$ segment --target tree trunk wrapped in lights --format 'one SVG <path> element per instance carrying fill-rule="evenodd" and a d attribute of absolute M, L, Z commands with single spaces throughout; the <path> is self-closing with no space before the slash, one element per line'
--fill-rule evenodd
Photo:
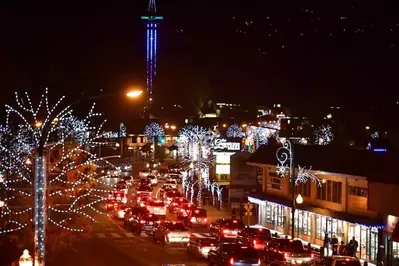
<path fill-rule="evenodd" d="M 71 234 L 82 233 L 84 228 L 72 227 L 78 225 L 75 221 L 82 217 L 90 222 L 94 221 L 93 214 L 102 213 L 95 208 L 101 203 L 108 199 L 104 194 L 109 192 L 113 189 L 96 189 L 96 184 L 106 185 L 101 179 L 95 177 L 95 173 L 87 168 L 95 168 L 96 164 L 102 161 L 107 163 L 106 158 L 99 158 L 88 150 L 102 143 L 102 131 L 103 121 L 96 127 L 96 119 L 100 118 L 101 114 L 94 112 L 95 103 L 89 109 L 88 115 L 81 119 L 74 116 L 70 104 L 62 107 L 63 97 L 52 107 L 49 103 L 47 88 L 38 105 L 33 105 L 28 94 L 22 98 L 16 93 L 17 109 L 6 104 L 6 120 L 5 125 L 0 127 L 0 157 L 4 158 L 2 166 L 6 175 L 0 185 L 0 189 L 6 190 L 8 197 L 4 199 L 6 208 L 1 210 L 1 215 L 8 218 L 8 223 L 15 227 L 0 228 L 0 233 L 8 233 L 22 229 L 29 230 L 30 226 L 34 221 L 35 228 L 34 232 L 35 258 L 40 266 L 45 264 L 46 249 L 47 239 L 52 237 L 53 227 L 60 227 Z M 28 214 L 34 209 L 34 217 Z M 70 178 L 73 171 L 76 178 Z M 50 222 L 49 229 L 46 222 Z"/>

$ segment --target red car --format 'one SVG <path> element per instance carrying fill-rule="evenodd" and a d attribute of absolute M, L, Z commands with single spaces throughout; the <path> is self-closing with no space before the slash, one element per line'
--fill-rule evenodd
<path fill-rule="evenodd" d="M 183 219 L 187 217 L 190 213 L 191 211 L 196 209 L 197 208 L 195 204 L 191 203 L 183 203 L 185 204 L 180 204 L 178 208 L 176 208 L 177 216 L 178 219 Z"/>

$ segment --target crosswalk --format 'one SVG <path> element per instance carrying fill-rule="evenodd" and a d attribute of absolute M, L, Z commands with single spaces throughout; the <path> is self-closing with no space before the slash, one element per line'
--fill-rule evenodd
<path fill-rule="evenodd" d="M 132 238 L 136 237 L 131 233 L 127 232 L 114 232 L 110 233 L 96 233 L 95 236 L 96 237 L 100 239 L 109 238 L 117 239 L 120 238 Z"/>

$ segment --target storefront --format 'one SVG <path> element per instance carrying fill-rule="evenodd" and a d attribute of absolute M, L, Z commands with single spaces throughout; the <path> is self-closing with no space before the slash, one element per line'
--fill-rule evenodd
<path fill-rule="evenodd" d="M 394 266 L 399 265 L 399 225 L 398 220 L 399 222 L 399 217 L 394 216 L 392 215 L 388 215 L 386 221 L 385 236 L 386 256 L 388 264 Z"/>
<path fill-rule="evenodd" d="M 295 213 L 295 236 L 303 240 L 317 245 L 322 246 L 326 232 L 330 238 L 336 235 L 340 243 L 342 240 L 346 245 L 354 236 L 359 245 L 357 252 L 357 257 L 370 262 L 376 262 L 377 253 L 379 245 L 379 231 L 384 227 L 376 225 L 375 226 L 363 225 L 324 215 L 307 210 L 297 209 Z M 248 197 L 249 201 L 258 205 L 258 223 L 262 225 L 290 236 L 291 216 L 291 207 L 268 200 L 262 200 L 252 197 Z M 399 247 L 395 241 L 395 245 L 392 245 L 392 253 L 394 248 L 397 255 Z"/>

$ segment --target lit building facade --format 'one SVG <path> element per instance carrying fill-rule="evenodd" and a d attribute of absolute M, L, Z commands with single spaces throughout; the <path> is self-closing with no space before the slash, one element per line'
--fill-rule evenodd
<path fill-rule="evenodd" d="M 372 202 L 379 202 L 379 198 L 370 196 L 369 191 L 372 185 L 365 176 L 322 171 L 321 167 L 319 172 L 314 172 L 321 181 L 320 186 L 312 181 L 308 181 L 295 187 L 295 196 L 301 194 L 304 203 L 296 204 L 295 221 L 295 237 L 319 246 L 323 246 L 323 241 L 326 233 L 331 237 L 335 234 L 339 241 L 347 244 L 354 236 L 359 244 L 356 256 L 371 263 L 376 263 L 378 249 L 380 245 L 384 245 L 387 241 L 386 235 L 390 236 L 388 245 L 391 256 L 398 256 L 398 247 L 399 229 L 397 239 L 394 235 L 397 220 L 392 219 L 390 233 L 386 232 L 387 217 L 380 207 L 370 208 Z M 293 198 L 292 193 L 293 188 L 288 177 L 281 177 L 276 173 L 275 149 L 266 147 L 261 150 L 270 149 L 271 151 L 252 157 L 247 164 L 256 167 L 258 179 L 262 181 L 262 193 L 253 193 L 247 198 L 250 202 L 254 203 L 258 210 L 257 223 L 286 235 L 291 235 Z M 301 160 L 300 165 L 306 165 Z M 313 169 L 317 170 L 316 163 Z M 398 213 L 391 211 L 392 215 Z"/>

